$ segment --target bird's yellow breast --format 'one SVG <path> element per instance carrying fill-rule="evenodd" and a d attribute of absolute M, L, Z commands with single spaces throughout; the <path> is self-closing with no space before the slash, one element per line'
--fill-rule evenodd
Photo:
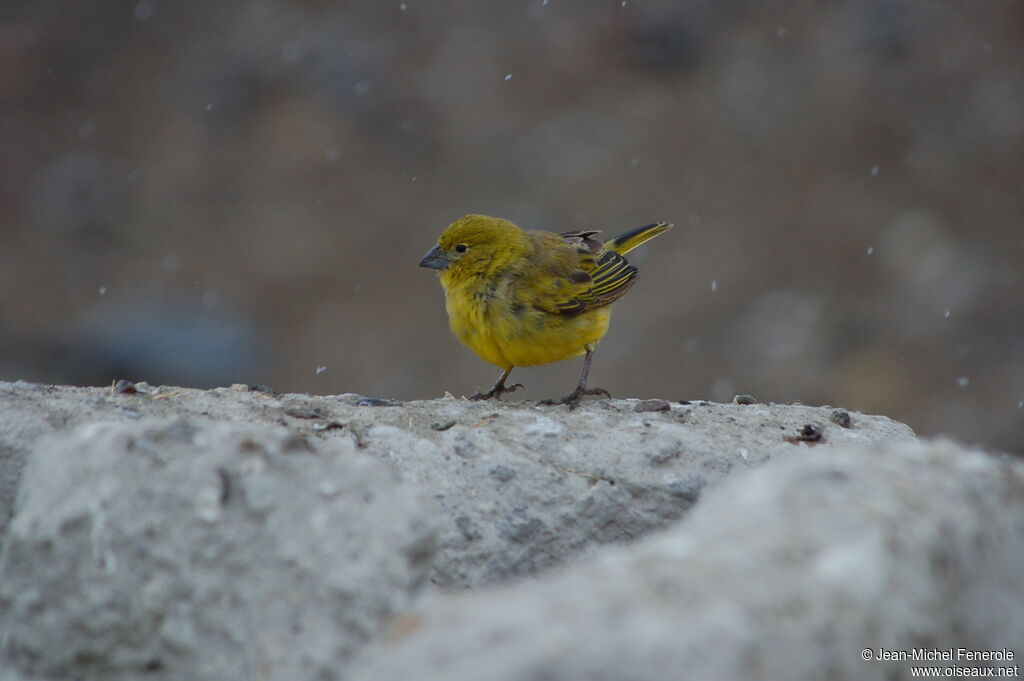
<path fill-rule="evenodd" d="M 552 314 L 528 303 L 528 292 L 516 291 L 515 280 L 489 281 L 481 277 L 472 277 L 466 281 L 452 282 L 445 286 L 446 304 L 451 329 L 458 339 L 483 359 L 504 369 L 516 366 L 533 366 L 572 358 L 583 354 L 603 337 L 608 330 L 611 308 L 607 306 L 572 315 Z"/>

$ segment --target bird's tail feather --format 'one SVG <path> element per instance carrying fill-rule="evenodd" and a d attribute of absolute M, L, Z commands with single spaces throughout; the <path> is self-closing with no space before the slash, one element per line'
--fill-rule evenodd
<path fill-rule="evenodd" d="M 631 230 L 605 242 L 604 245 L 607 250 L 613 251 L 623 255 L 651 239 L 663 233 L 672 227 L 671 223 L 659 222 Z"/>

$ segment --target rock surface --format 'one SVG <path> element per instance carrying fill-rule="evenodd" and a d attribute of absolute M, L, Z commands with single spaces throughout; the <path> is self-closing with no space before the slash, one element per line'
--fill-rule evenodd
<path fill-rule="evenodd" d="M 830 452 L 808 451 L 734 478 L 709 494 L 686 519 L 668 531 L 628 547 L 611 547 L 554 579 L 440 598 L 403 617 L 387 641 L 373 646 L 356 678 L 362 681 L 426 678 L 442 681 L 642 680 L 689 679 L 732 681 L 736 679 L 889 679 L 910 677 L 908 662 L 863 661 L 862 650 L 927 648 L 1016 649 L 1024 639 L 1024 571 L 1024 466 L 943 442 Z M 987 660 L 974 666 L 1001 665 Z"/>
<path fill-rule="evenodd" d="M 95 423 L 41 442 L 24 474 L 24 488 L 0 558 L 0 636 L 6 663 L 26 674 L 57 678 L 108 680 L 147 678 L 221 681 L 233 679 L 339 679 L 339 668 L 426 581 L 436 544 L 430 501 L 411 487 L 398 485 L 386 468 L 342 442 L 315 444 L 283 427 L 175 420 L 127 424 Z"/>
<path fill-rule="evenodd" d="M 235 422 L 280 424 L 313 440 L 354 448 L 386 463 L 400 479 L 416 484 L 432 495 L 439 505 L 440 547 L 430 580 L 441 588 L 467 588 L 530 576 L 561 563 L 596 545 L 633 539 L 679 519 L 707 489 L 736 472 L 812 447 L 819 456 L 845 445 L 864 446 L 914 437 L 910 429 L 885 417 L 853 414 L 848 428 L 832 423 L 832 409 L 793 405 L 682 403 L 657 400 L 659 408 L 648 411 L 651 400 L 598 400 L 575 409 L 542 407 L 526 402 L 479 403 L 453 399 L 398 403 L 352 395 L 332 396 L 280 395 L 245 389 L 196 390 L 139 386 L 143 392 L 117 393 L 108 388 L 76 388 L 0 383 L 0 452 L 5 452 L 7 470 L 16 471 L 40 435 L 95 420 L 134 421 L 152 416 L 216 418 Z M 11 477 L 0 500 L 11 500 L 17 477 Z M 808 426 L 821 438 L 807 437 Z"/>
<path fill-rule="evenodd" d="M 1011 647 L 1023 639 L 1024 477 L 1020 463 L 945 443 L 919 444 L 909 428 L 884 417 L 797 405 L 616 400 L 593 400 L 574 410 L 522 402 L 476 403 L 453 399 L 403 403 L 359 396 L 282 395 L 245 385 L 206 391 L 127 384 L 113 389 L 0 383 L 0 520 L 13 513 L 0 547 L 0 681 L 163 679 L 506 679 L 885 679 L 906 677 L 908 667 L 860 660 L 863 648 Z"/>

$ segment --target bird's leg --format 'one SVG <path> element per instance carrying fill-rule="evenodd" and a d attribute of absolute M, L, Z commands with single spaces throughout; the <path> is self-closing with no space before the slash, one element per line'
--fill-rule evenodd
<path fill-rule="evenodd" d="M 582 373 L 577 387 L 572 393 L 560 399 L 553 399 L 545 400 L 539 403 L 541 405 L 556 405 L 563 404 L 575 408 L 580 402 L 584 395 L 603 395 L 610 398 L 610 394 L 605 390 L 601 388 L 586 388 L 587 381 L 592 360 L 593 350 L 588 348 L 584 361 Z"/>
<path fill-rule="evenodd" d="M 522 384 L 517 383 L 510 386 L 505 386 L 505 382 L 514 367 L 510 367 L 502 373 L 490 391 L 483 393 L 477 392 L 468 399 L 475 400 L 500 399 L 501 394 L 513 392 L 519 388 L 524 388 Z"/>

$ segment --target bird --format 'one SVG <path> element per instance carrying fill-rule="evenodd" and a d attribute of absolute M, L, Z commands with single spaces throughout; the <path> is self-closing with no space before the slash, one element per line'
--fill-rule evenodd
<path fill-rule="evenodd" d="M 586 386 L 595 348 L 608 330 L 612 304 L 626 293 L 637 280 L 637 269 L 622 257 L 631 250 L 673 227 L 670 223 L 658 222 L 636 228 L 603 242 L 595 237 L 599 230 L 581 230 L 558 233 L 541 230 L 524 230 L 508 220 L 471 213 L 450 224 L 418 265 L 437 270 L 445 296 L 450 327 L 455 336 L 484 360 L 504 370 L 490 391 L 472 394 L 472 400 L 497 399 L 524 386 L 506 384 L 513 367 L 541 365 L 585 355 L 581 375 L 576 389 L 564 398 L 545 400 L 540 404 L 577 406 L 584 395 L 610 395 L 606 390 Z"/>

